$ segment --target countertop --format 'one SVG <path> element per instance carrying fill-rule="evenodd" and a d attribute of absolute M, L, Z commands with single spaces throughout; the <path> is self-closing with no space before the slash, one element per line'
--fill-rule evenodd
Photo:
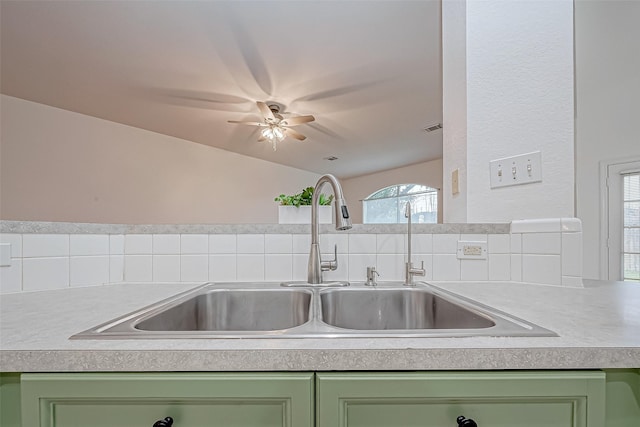
<path fill-rule="evenodd" d="M 459 282 L 431 282 L 438 286 L 556 332 L 559 337 L 378 338 L 248 339 L 112 340 L 68 340 L 71 335 L 196 286 L 199 284 L 123 284 L 0 295 L 0 372 L 154 371 L 318 371 L 341 370 L 467 370 L 640 368 L 640 284 L 625 282 L 585 281 L 585 288 L 569 288 L 508 282 L 471 283 Z"/>

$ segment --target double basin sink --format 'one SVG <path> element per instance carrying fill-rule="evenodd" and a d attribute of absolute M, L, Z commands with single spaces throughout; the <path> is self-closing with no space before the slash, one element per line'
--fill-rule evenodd
<path fill-rule="evenodd" d="M 390 284 L 371 287 L 356 285 L 344 288 L 322 288 L 312 287 L 284 288 L 276 284 L 253 283 L 209 283 L 113 320 L 75 335 L 70 339 L 89 339 L 259 338 L 419 337 L 506 336 L 557 336 L 553 332 L 484 305 L 425 283 L 420 283 L 414 287 L 407 287 L 400 284 Z"/>

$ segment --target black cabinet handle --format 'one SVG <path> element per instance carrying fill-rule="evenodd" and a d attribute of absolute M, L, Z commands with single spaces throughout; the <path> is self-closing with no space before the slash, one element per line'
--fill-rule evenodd
<path fill-rule="evenodd" d="M 153 425 L 153 427 L 171 427 L 173 424 L 173 420 L 171 417 L 167 417 L 162 420 L 160 420 L 156 421 Z"/>
<path fill-rule="evenodd" d="M 457 419 L 458 427 L 478 427 L 475 421 L 471 419 L 468 419 L 463 416 L 458 416 Z"/>

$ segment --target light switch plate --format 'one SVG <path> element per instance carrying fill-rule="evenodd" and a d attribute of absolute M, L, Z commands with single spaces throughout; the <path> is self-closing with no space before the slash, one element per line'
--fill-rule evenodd
<path fill-rule="evenodd" d="M 11 244 L 9 243 L 0 243 L 0 267 L 4 267 L 11 266 Z"/>
<path fill-rule="evenodd" d="M 459 194 L 459 169 L 455 169 L 452 173 L 452 194 L 454 195 Z"/>
<path fill-rule="evenodd" d="M 490 161 L 490 182 L 491 188 L 495 188 L 533 183 L 542 181 L 542 169 L 541 152 L 537 151 L 520 155 Z"/>

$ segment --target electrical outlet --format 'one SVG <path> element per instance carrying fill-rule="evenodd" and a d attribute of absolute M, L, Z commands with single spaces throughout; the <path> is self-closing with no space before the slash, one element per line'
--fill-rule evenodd
<path fill-rule="evenodd" d="M 487 243 L 482 241 L 458 241 L 457 250 L 457 259 L 487 259 Z"/>
<path fill-rule="evenodd" d="M 490 161 L 490 184 L 491 188 L 496 188 L 508 186 L 527 184 L 542 181 L 542 170 L 541 151 L 534 152 L 505 158 Z"/>

